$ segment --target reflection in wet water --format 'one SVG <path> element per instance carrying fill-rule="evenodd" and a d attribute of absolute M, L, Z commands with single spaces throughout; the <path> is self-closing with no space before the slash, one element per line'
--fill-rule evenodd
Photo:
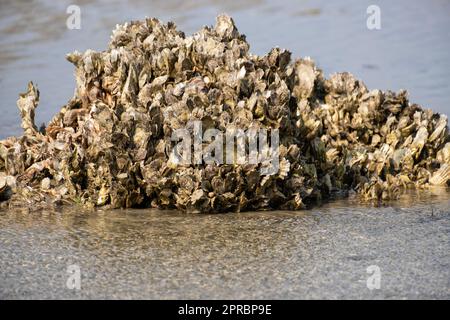
<path fill-rule="evenodd" d="M 195 215 L 147 210 L 101 211 L 90 213 L 73 210 L 58 212 L 4 212 L 0 214 L 0 298 L 51 298 L 227 298 L 415 298 L 420 297 L 449 298 L 449 254 L 450 201 L 447 193 L 423 193 L 406 196 L 392 206 L 374 207 L 358 204 L 356 199 L 340 200 L 312 210 L 297 212 L 267 212 L 213 215 Z M 370 265 L 379 265 L 384 274 L 382 291 L 370 291 L 365 287 L 366 269 Z M 67 266 L 75 264 L 80 267 L 82 274 L 82 291 L 73 291 L 66 288 Z"/>
<path fill-rule="evenodd" d="M 114 24 L 153 15 L 165 21 L 174 20 L 180 28 L 188 33 L 196 32 L 204 24 L 213 24 L 215 15 L 225 11 L 233 16 L 241 32 L 247 35 L 252 51 L 258 54 L 265 54 L 275 45 L 293 50 L 293 56 L 312 56 L 326 74 L 341 71 L 349 71 L 365 81 L 369 88 L 394 89 L 407 88 L 410 92 L 412 101 L 445 113 L 449 113 L 450 97 L 450 35 L 447 31 L 450 26 L 450 2 L 439 0 L 425 1 L 408 1 L 404 0 L 392 2 L 350 0 L 344 1 L 274 1 L 270 0 L 230 1 L 205 0 L 201 1 L 150 1 L 140 0 L 118 1 L 101 1 L 80 0 L 75 2 L 81 7 L 81 30 L 67 30 L 66 25 L 66 7 L 74 1 L 65 0 L 56 2 L 46 0 L 26 1 L 6 0 L 0 2 L 0 91 L 1 101 L 0 138 L 21 133 L 20 124 L 16 106 L 17 94 L 24 90 L 29 80 L 36 81 L 41 91 L 41 103 L 37 113 L 37 122 L 47 122 L 72 95 L 74 89 L 73 68 L 64 58 L 65 54 L 77 50 L 82 51 L 88 49 L 102 50 L 106 48 Z M 366 8 L 372 4 L 377 4 L 381 7 L 382 29 L 377 31 L 369 31 L 366 26 Z"/>

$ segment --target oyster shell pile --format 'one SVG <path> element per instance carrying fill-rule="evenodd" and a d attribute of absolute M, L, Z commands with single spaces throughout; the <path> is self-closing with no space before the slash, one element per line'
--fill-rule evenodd
<path fill-rule="evenodd" d="M 447 185 L 450 179 L 450 141 L 446 117 L 409 103 L 406 92 L 369 91 L 364 84 L 348 73 L 334 74 L 327 79 L 310 58 L 291 60 L 291 52 L 275 48 L 263 57 L 251 54 L 244 35 L 239 33 L 232 19 L 225 15 L 219 15 L 215 27 L 206 27 L 188 38 L 172 23 L 164 24 L 156 19 L 127 23 L 115 28 L 107 51 L 68 54 L 68 60 L 74 64 L 77 85 L 75 94 L 45 128 L 38 129 L 34 123 L 34 115 L 40 94 L 32 82 L 18 100 L 24 135 L 0 141 L 0 198 L 2 207 L 38 207 L 63 204 L 81 204 L 85 206 L 175 208 L 191 212 L 214 212 L 277 209 L 301 209 L 319 200 L 356 191 L 364 199 L 394 199 L 407 187 L 425 187 L 431 184 Z M 203 126 L 224 130 L 228 128 L 252 128 L 279 129 L 280 168 L 277 174 L 261 175 L 259 168 L 262 164 L 207 164 L 175 165 L 168 160 L 173 144 L 170 140 L 173 130 L 188 127 L 191 120 L 201 121 Z"/>

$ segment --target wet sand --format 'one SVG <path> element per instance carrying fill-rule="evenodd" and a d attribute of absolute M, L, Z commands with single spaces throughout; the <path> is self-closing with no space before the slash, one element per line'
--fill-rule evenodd
<path fill-rule="evenodd" d="M 85 298 L 214 299 L 313 299 L 317 298 L 394 299 L 450 299 L 450 200 L 447 192 L 432 194 L 423 192 L 412 194 L 388 206 L 376 207 L 358 204 L 356 200 L 339 200 L 314 209 L 298 212 L 263 212 L 211 215 L 190 215 L 177 212 L 144 210 L 102 211 L 86 214 L 73 209 L 60 212 L 0 212 L 0 298 L 70 299 Z M 67 288 L 67 282 L 70 276 L 67 268 L 71 265 L 79 266 L 81 290 Z M 378 266 L 381 275 L 379 289 L 368 289 L 368 266 Z"/>

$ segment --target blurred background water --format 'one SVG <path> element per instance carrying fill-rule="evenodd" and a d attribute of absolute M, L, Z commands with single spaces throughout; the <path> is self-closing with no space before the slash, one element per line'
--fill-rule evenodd
<path fill-rule="evenodd" d="M 293 57 L 311 56 L 327 75 L 336 72 L 348 71 L 364 81 L 369 88 L 398 90 L 403 88 L 409 90 L 411 101 L 440 112 L 450 114 L 450 0 L 399 0 L 395 1 L 379 0 L 352 0 L 338 1 L 316 0 L 288 0 L 284 1 L 266 0 L 233 1 L 221 0 L 169 0 L 159 1 L 137 0 L 120 1 L 116 0 L 63 0 L 59 1 L 41 0 L 0 0 L 0 139 L 21 133 L 20 124 L 16 102 L 19 93 L 24 91 L 29 80 L 36 82 L 41 92 L 41 100 L 36 117 L 37 124 L 48 121 L 73 94 L 74 88 L 73 66 L 65 60 L 65 55 L 75 50 L 82 51 L 88 49 L 105 50 L 112 30 L 117 23 L 157 16 L 162 21 L 174 21 L 180 29 L 190 35 L 205 25 L 214 25 L 216 14 L 224 12 L 232 15 L 241 33 L 246 34 L 253 53 L 263 55 L 276 45 L 293 51 Z M 67 15 L 66 10 L 71 3 L 81 7 L 81 30 L 69 30 L 66 26 Z M 381 30 L 369 30 L 366 25 L 368 5 L 377 4 L 381 10 Z"/>

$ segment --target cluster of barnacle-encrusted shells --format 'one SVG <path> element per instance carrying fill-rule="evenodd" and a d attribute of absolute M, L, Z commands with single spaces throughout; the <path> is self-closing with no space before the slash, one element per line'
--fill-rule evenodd
<path fill-rule="evenodd" d="M 230 16 L 220 15 L 214 28 L 206 27 L 188 38 L 171 23 L 164 24 L 156 19 L 128 23 L 114 29 L 108 50 L 103 52 L 89 51 L 69 54 L 67 59 L 75 65 L 77 89 L 74 96 L 45 128 L 38 129 L 34 123 L 34 111 L 39 99 L 39 93 L 31 82 L 26 93 L 21 95 L 18 102 L 25 134 L 18 138 L 13 137 L 0 142 L 0 200 L 7 200 L 2 206 L 29 206 L 53 204 L 78 203 L 91 206 L 173 208 L 197 212 L 214 212 L 273 209 L 300 209 L 315 201 L 354 190 L 367 199 L 395 199 L 404 188 L 432 185 L 446 185 L 450 178 L 450 142 L 446 116 L 433 113 L 408 102 L 406 92 L 369 91 L 364 84 L 348 73 L 333 74 L 328 80 L 309 58 L 292 61 L 290 52 L 276 48 L 263 56 L 251 55 L 244 35 L 239 34 Z M 168 160 L 172 145 L 170 138 L 173 131 L 180 128 L 188 128 L 193 120 L 201 121 L 204 128 L 216 128 L 220 130 L 257 128 L 278 129 L 280 137 L 280 169 L 276 174 L 262 175 L 259 169 L 263 164 L 207 164 L 175 165 Z"/>

